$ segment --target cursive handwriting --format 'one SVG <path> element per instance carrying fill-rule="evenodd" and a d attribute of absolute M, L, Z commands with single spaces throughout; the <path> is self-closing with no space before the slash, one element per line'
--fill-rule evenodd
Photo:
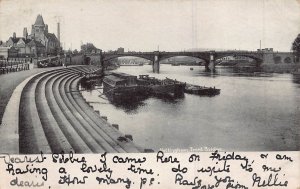
<path fill-rule="evenodd" d="M 288 181 L 284 180 L 286 181 L 278 181 L 279 177 L 278 179 L 278 173 L 276 173 L 274 177 L 273 173 L 269 174 L 269 176 L 267 180 L 262 179 L 261 177 L 256 174 L 258 173 L 254 173 L 252 177 L 253 182 L 252 186 L 255 187 L 253 186 L 262 187 L 267 187 L 276 186 L 287 187 L 288 183 Z"/>
<path fill-rule="evenodd" d="M 0 158 L 3 158 L 5 163 L 7 164 L 16 163 L 43 163 L 46 158 L 43 153 L 42 151 L 38 156 L 32 157 L 29 156 L 29 157 L 26 155 L 22 157 L 23 156 L 12 157 L 8 154 L 2 154 L 1 153 Z"/>
<path fill-rule="evenodd" d="M 75 158 L 73 152 L 69 152 L 66 156 L 63 151 L 59 154 L 55 153 L 52 154 L 52 161 L 55 163 L 81 163 L 86 162 L 85 157 L 83 156 L 79 158 Z"/>

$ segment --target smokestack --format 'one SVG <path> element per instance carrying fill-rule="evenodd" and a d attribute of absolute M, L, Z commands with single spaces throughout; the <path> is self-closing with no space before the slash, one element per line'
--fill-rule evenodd
<path fill-rule="evenodd" d="M 26 40 L 27 38 L 28 34 L 26 26 L 23 31 L 23 36 Z"/>
<path fill-rule="evenodd" d="M 60 41 L 60 23 L 58 21 L 57 26 L 57 36 L 59 43 Z"/>
<path fill-rule="evenodd" d="M 16 34 L 17 33 L 13 32 L 13 38 L 16 38 Z"/>
<path fill-rule="evenodd" d="M 261 49 L 261 39 L 260 41 L 260 51 Z"/>

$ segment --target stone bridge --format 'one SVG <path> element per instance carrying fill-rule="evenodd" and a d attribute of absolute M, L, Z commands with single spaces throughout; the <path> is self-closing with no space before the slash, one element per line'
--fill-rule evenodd
<path fill-rule="evenodd" d="M 89 55 L 85 55 L 93 59 L 97 58 L 100 60 L 100 64 L 104 66 L 104 62 L 113 59 L 120 57 L 132 56 L 146 59 L 151 61 L 154 74 L 155 73 L 159 73 L 160 65 L 160 61 L 169 58 L 179 56 L 185 56 L 198 58 L 205 61 L 205 67 L 207 71 L 211 71 L 215 69 L 215 61 L 221 58 L 229 56 L 240 56 L 252 58 L 256 61 L 256 66 L 258 67 L 262 64 L 288 63 L 292 63 L 296 61 L 295 60 L 293 53 L 287 52 L 260 51 L 239 51 L 234 50 L 230 51 L 209 51 L 187 52 L 184 51 L 180 52 L 167 52 L 163 51 L 145 52 L 131 52 L 119 53 L 114 51 L 112 52 L 101 52 L 97 54 Z"/>

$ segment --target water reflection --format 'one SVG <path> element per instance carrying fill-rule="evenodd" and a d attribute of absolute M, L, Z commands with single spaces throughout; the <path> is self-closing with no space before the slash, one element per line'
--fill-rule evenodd
<path fill-rule="evenodd" d="M 105 100 L 98 97 L 99 93 L 94 91 L 90 92 L 83 91 L 83 95 L 89 101 L 93 101 L 106 102 L 106 104 L 97 104 L 93 105 L 95 109 L 100 111 L 104 115 L 108 116 L 109 122 L 119 124 L 121 132 L 132 134 L 135 142 L 141 146 L 157 150 L 163 148 L 180 149 L 211 147 L 229 150 L 255 151 L 282 150 L 300 150 L 300 97 L 299 99 L 300 90 L 299 83 L 300 79 L 289 74 L 272 74 L 272 76 L 264 75 L 264 73 L 256 73 L 255 77 L 247 73 L 240 75 L 242 73 L 233 73 L 231 69 L 217 69 L 217 73 L 206 73 L 204 67 L 194 66 L 192 71 L 189 66 L 174 66 L 162 65 L 160 74 L 152 74 L 152 66 L 128 67 L 121 67 L 117 71 L 134 75 L 145 74 L 161 79 L 168 77 L 174 79 L 197 85 L 214 86 L 221 89 L 221 94 L 211 98 L 186 94 L 184 98 L 175 100 L 161 99 L 151 97 L 140 102 L 131 104 L 115 105 L 109 103 Z"/>
<path fill-rule="evenodd" d="M 84 91 L 90 92 L 94 90 L 98 91 L 99 93 L 98 97 L 103 99 L 107 101 L 113 105 L 118 109 L 120 109 L 124 111 L 129 114 L 132 114 L 137 113 L 138 108 L 139 108 L 145 105 L 145 104 L 143 101 L 147 99 L 149 97 L 145 95 L 143 96 L 133 96 L 127 100 L 119 101 L 111 101 L 109 102 L 106 96 L 103 92 L 103 78 L 97 78 L 89 79 L 83 78 L 80 83 L 80 86 L 81 90 L 86 90 Z M 101 103 L 104 104 L 104 102 Z"/>
<path fill-rule="evenodd" d="M 150 97 L 152 96 L 147 95 L 133 96 L 127 100 L 119 101 L 110 101 L 104 96 L 106 96 L 103 92 L 103 87 L 102 89 L 103 83 L 103 78 L 98 78 L 96 79 L 91 79 L 89 80 L 85 79 L 81 80 L 80 85 L 81 90 L 88 91 L 86 92 L 98 91 L 99 93 L 98 97 L 99 97 L 105 100 L 109 103 L 113 105 L 118 109 L 120 109 L 129 114 L 134 114 L 138 113 L 138 109 L 146 105 L 145 100 L 152 98 L 160 99 L 162 103 L 169 104 L 175 104 L 181 101 L 185 97 L 183 96 L 179 98 L 175 98 L 168 96 Z M 104 104 L 104 102 L 103 102 L 99 102 L 97 103 Z"/>
<path fill-rule="evenodd" d="M 134 114 L 138 113 L 138 109 L 141 108 L 141 107 L 146 105 L 144 101 L 147 98 L 142 98 L 144 99 L 134 99 L 130 101 L 115 103 L 111 103 L 118 109 L 120 109 L 129 114 Z"/>

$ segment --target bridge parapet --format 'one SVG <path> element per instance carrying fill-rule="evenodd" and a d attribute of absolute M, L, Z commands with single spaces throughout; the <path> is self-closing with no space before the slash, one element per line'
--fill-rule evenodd
<path fill-rule="evenodd" d="M 116 51 L 110 52 L 102 52 L 95 54 L 86 56 L 97 56 L 101 57 L 100 59 L 101 65 L 105 61 L 120 57 L 132 56 L 146 59 L 152 61 L 153 69 L 154 72 L 159 72 L 159 63 L 161 60 L 177 56 L 186 56 L 198 58 L 204 60 L 206 68 L 208 69 L 208 65 L 213 65 L 214 69 L 214 61 L 223 57 L 230 56 L 241 56 L 248 57 L 253 59 L 257 61 L 257 66 L 259 66 L 263 63 L 268 62 L 274 63 L 274 56 L 280 56 L 284 57 L 293 56 L 292 53 L 286 52 L 261 51 L 255 51 L 237 50 L 215 51 L 212 50 L 208 51 L 184 51 L 170 52 L 164 51 L 142 52 L 128 52 L 120 53 Z"/>

